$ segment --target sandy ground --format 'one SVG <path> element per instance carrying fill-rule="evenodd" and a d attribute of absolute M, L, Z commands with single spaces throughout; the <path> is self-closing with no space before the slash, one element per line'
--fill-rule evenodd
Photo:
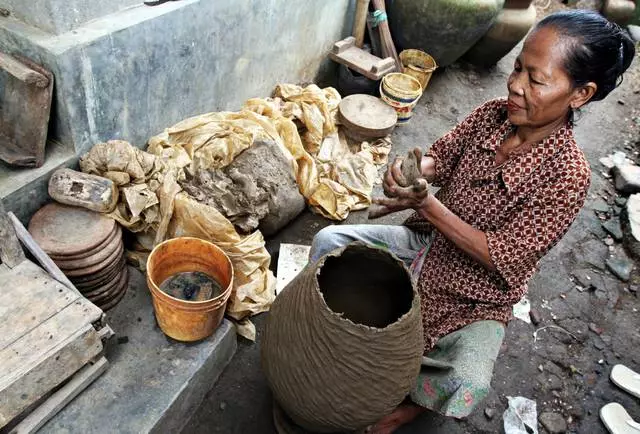
<path fill-rule="evenodd" d="M 594 434 L 607 432 L 598 419 L 598 409 L 609 401 L 621 402 L 636 420 L 640 420 L 640 402 L 621 391 L 609 381 L 608 375 L 612 366 L 620 362 L 640 372 L 640 302 L 633 282 L 640 281 L 636 271 L 630 283 L 623 283 L 604 269 L 604 261 L 610 253 L 598 217 L 590 206 L 603 197 L 612 202 L 616 191 L 603 175 L 598 158 L 626 146 L 633 152 L 639 137 L 634 119 L 640 98 L 639 66 L 636 62 L 620 87 L 605 100 L 588 106 L 577 123 L 576 136 L 592 167 L 592 183 L 588 202 L 564 239 L 541 261 L 540 270 L 530 283 L 529 295 L 532 306 L 540 315 L 541 323 L 537 326 L 515 319 L 509 322 L 507 335 L 496 366 L 490 395 L 467 420 L 460 421 L 429 414 L 398 432 L 442 434 L 503 432 L 501 415 L 507 407 L 507 396 L 523 396 L 537 401 L 538 413 L 558 412 L 568 424 L 569 432 Z M 433 79 L 410 124 L 396 129 L 393 134 L 393 154 L 403 155 L 414 145 L 426 147 L 461 120 L 474 108 L 489 99 L 506 95 L 506 81 L 516 55 L 516 49 L 490 71 L 477 71 L 470 67 L 454 66 L 439 72 Z M 260 334 L 267 314 L 255 318 L 259 334 L 256 344 L 241 340 L 237 354 L 187 426 L 183 433 L 275 433 L 271 419 L 271 396 L 260 368 Z M 279 245 L 283 242 L 308 244 L 319 229 L 332 223 L 307 211 L 267 243 L 276 264 Z M 580 291 L 571 275 L 584 268 L 595 269 L 604 282 L 597 291 Z M 345 224 L 366 222 L 366 212 L 351 214 Z M 556 328 L 547 328 L 538 332 L 538 339 L 534 341 L 533 331 L 547 325 L 559 326 L 573 334 L 575 338 Z M 398 224 L 407 216 L 402 213 L 384 218 L 385 223 Z M 484 413 L 487 408 L 495 414 L 490 418 Z M 614 250 L 622 250 L 621 245 L 615 244 Z"/>

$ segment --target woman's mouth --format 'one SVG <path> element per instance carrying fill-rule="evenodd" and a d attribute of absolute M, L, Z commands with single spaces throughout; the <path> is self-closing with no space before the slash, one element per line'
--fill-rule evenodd
<path fill-rule="evenodd" d="M 520 106 L 516 104 L 511 101 L 508 101 L 507 107 L 508 111 L 514 112 L 516 111 L 523 110 L 523 107 Z"/>

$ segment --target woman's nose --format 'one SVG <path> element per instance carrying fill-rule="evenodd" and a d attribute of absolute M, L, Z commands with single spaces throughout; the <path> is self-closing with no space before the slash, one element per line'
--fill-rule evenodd
<path fill-rule="evenodd" d="M 509 92 L 519 96 L 522 96 L 524 93 L 522 82 L 522 81 L 520 77 L 521 74 L 513 73 L 515 74 L 512 74 L 508 81 L 508 88 Z"/>

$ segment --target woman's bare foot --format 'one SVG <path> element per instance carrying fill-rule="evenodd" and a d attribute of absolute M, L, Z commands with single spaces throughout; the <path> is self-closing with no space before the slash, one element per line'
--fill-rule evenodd
<path fill-rule="evenodd" d="M 401 404 L 390 414 L 379 421 L 365 432 L 368 434 L 390 434 L 394 432 L 403 425 L 404 425 L 414 420 L 415 418 L 426 410 L 425 408 L 412 404 Z"/>

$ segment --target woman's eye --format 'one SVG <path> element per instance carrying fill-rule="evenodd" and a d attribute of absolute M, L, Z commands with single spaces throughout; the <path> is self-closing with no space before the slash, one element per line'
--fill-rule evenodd
<path fill-rule="evenodd" d="M 533 78 L 531 78 L 531 82 L 538 85 L 543 85 L 544 83 Z"/>

